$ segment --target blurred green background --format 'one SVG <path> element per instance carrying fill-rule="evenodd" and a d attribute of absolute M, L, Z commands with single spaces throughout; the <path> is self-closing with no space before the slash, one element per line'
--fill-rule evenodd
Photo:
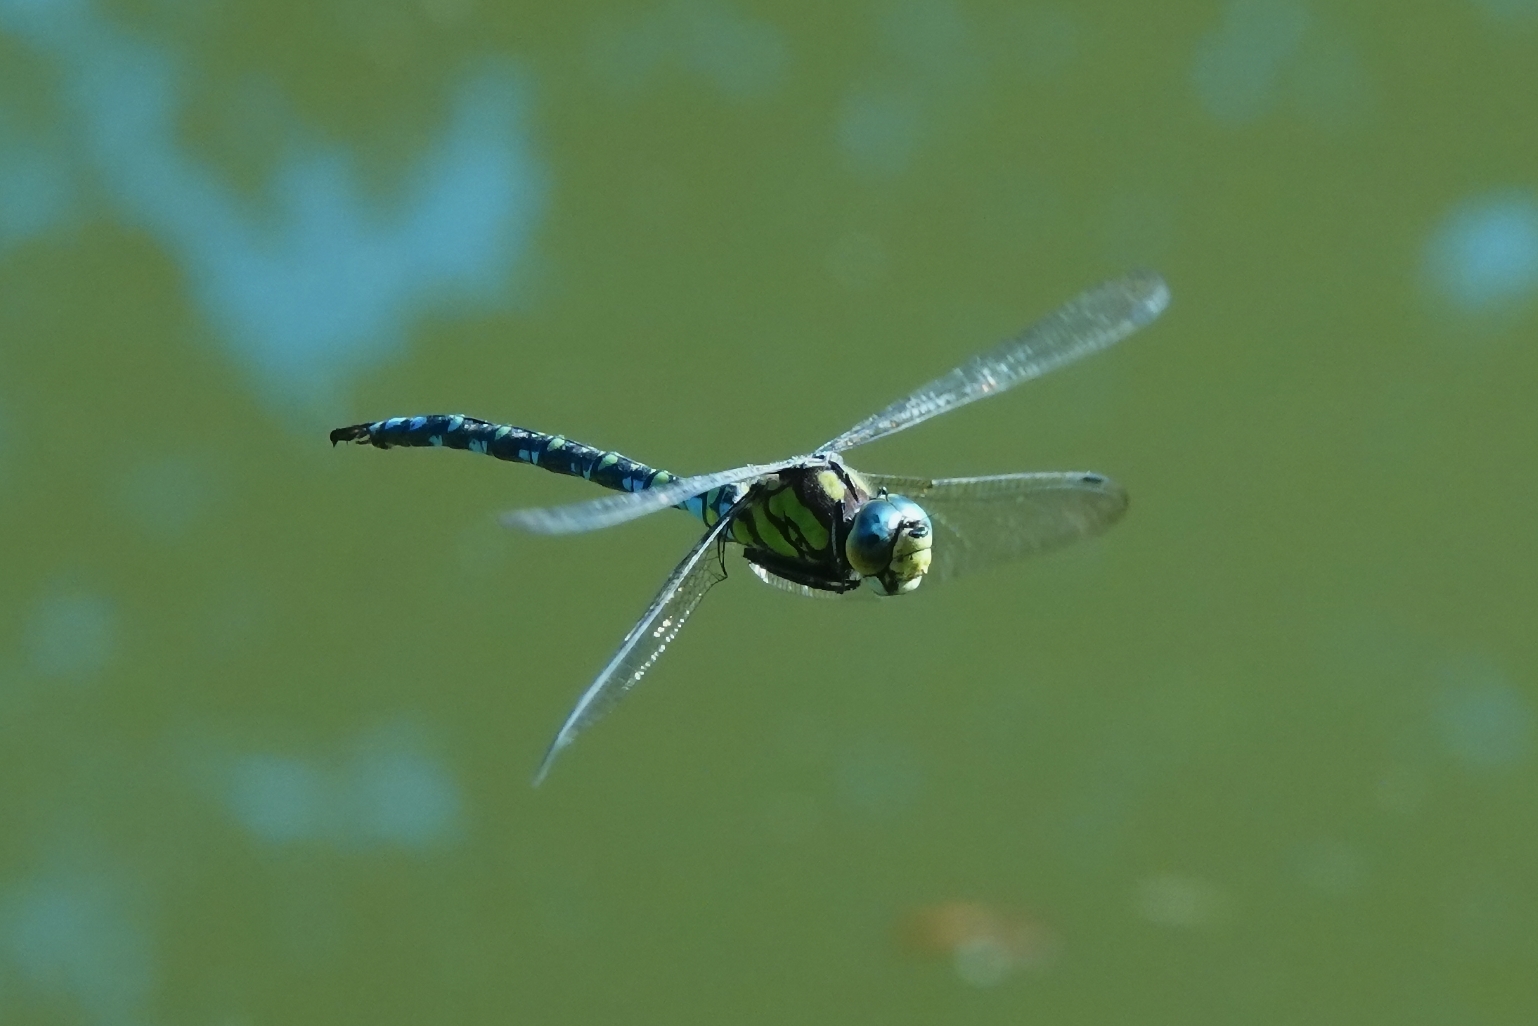
<path fill-rule="evenodd" d="M 454 0 L 0 0 L 0 950 L 0 1018 L 9 1023 L 1528 1023 L 1536 1017 L 1535 738 L 1534 330 L 1538 323 L 1538 1 L 1410 5 L 1231 0 L 1163 4 L 884 0 L 826 4 L 693 0 L 557 5 Z M 563 434 L 683 473 L 802 451 L 1107 276 L 1156 266 L 1175 295 L 1165 317 L 1118 348 L 1019 391 L 857 452 L 862 469 L 931 475 L 1090 467 L 1128 485 L 1132 513 L 1102 541 L 896 602 L 810 604 L 759 587 L 739 562 L 637 694 L 564 756 L 540 791 L 527 784 L 550 735 L 699 529 L 672 513 L 587 537 L 535 538 L 502 531 L 499 510 L 588 497 L 584 484 L 463 454 L 330 449 L 327 428 L 392 415 L 457 411 Z"/>

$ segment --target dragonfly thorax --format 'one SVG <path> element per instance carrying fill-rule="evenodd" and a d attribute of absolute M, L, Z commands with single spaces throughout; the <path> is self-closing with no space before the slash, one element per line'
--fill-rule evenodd
<path fill-rule="evenodd" d="M 743 546 L 746 559 L 778 578 L 815 590 L 840 593 L 859 588 L 862 576 L 852 571 L 845 557 L 845 540 L 857 511 L 871 496 L 871 489 L 861 476 L 845 467 L 836 457 L 786 469 L 753 483 L 749 505 L 735 516 L 731 538 Z"/>
<path fill-rule="evenodd" d="M 748 507 L 737 514 L 731 537 L 744 546 L 746 559 L 776 577 L 813 590 L 840 593 L 856 590 L 867 580 L 878 594 L 895 595 L 910 592 L 920 584 L 930 562 L 932 539 L 930 519 L 920 507 L 907 498 L 874 491 L 866 479 L 832 455 L 826 460 L 786 469 L 755 482 Z"/>

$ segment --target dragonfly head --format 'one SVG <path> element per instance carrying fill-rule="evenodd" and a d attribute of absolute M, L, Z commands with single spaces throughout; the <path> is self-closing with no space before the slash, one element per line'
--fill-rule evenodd
<path fill-rule="evenodd" d="M 931 561 L 932 527 L 929 516 L 915 503 L 905 497 L 883 493 L 862 504 L 855 516 L 845 543 L 845 554 L 850 566 L 865 578 L 874 578 L 885 595 L 905 594 L 914 590 L 922 583 Z"/>

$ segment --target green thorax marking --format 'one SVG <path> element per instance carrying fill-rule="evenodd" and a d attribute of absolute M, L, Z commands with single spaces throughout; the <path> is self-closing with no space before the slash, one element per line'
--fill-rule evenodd
<path fill-rule="evenodd" d="M 843 549 L 850 522 L 861 505 L 872 495 L 867 482 L 856 473 L 836 461 L 826 465 L 785 470 L 756 485 L 752 503 L 738 515 L 732 527 L 732 539 L 743 545 L 747 559 L 768 571 L 790 581 L 823 590 L 847 591 L 858 585 L 858 576 L 852 577 Z"/>

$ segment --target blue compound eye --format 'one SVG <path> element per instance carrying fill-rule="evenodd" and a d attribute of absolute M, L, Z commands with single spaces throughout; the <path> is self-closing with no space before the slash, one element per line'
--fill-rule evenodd
<path fill-rule="evenodd" d="M 885 570 L 891 558 L 895 542 L 903 521 L 902 511 L 890 499 L 880 498 L 866 502 L 856 514 L 845 544 L 845 553 L 850 565 L 863 576 L 875 576 Z"/>
<path fill-rule="evenodd" d="M 931 561 L 932 531 L 930 519 L 921 507 L 904 496 L 883 496 L 867 502 L 857 513 L 845 544 L 845 554 L 850 566 L 865 577 L 875 578 L 883 594 L 893 595 L 911 592 L 921 583 Z"/>
<path fill-rule="evenodd" d="M 910 532 L 918 536 L 924 536 L 928 534 L 931 525 L 929 516 L 918 504 L 902 495 L 887 495 L 886 499 L 898 512 L 905 523 L 909 525 Z"/>

